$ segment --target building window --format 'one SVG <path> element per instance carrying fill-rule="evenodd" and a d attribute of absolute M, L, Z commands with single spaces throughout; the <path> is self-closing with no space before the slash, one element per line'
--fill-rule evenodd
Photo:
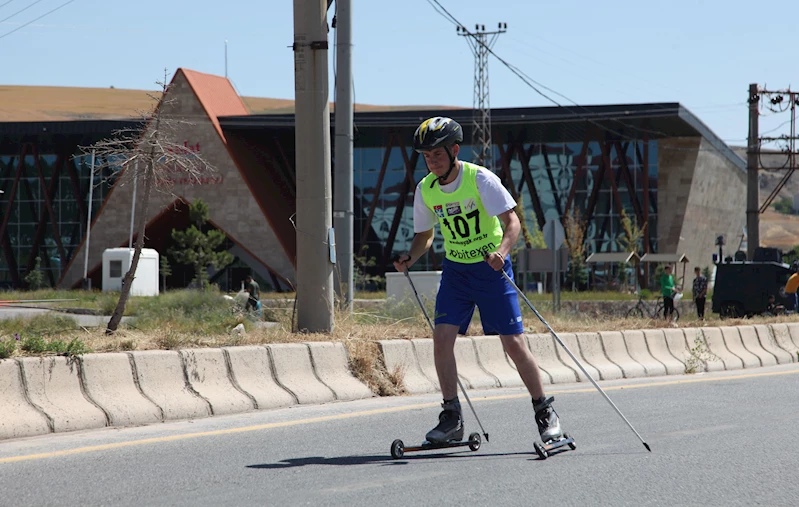
<path fill-rule="evenodd" d="M 110 260 L 109 263 L 109 276 L 112 278 L 121 278 L 122 274 L 122 260 Z"/>

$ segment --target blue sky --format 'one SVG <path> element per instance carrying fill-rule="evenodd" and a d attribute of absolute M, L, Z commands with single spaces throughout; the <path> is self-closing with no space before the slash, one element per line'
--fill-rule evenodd
<path fill-rule="evenodd" d="M 508 23 L 508 31 L 495 43 L 495 52 L 538 81 L 580 104 L 635 103 L 669 101 L 681 102 L 730 144 L 743 144 L 747 133 L 746 94 L 750 81 L 781 89 L 799 83 L 799 68 L 795 63 L 795 15 L 789 10 L 736 0 L 673 0 L 666 2 L 631 0 L 494 0 L 439 0 L 464 25 Z M 293 99 L 293 55 L 288 46 L 293 42 L 293 1 L 285 0 L 192 1 L 138 0 L 134 2 L 77 0 L 10 35 L 2 36 L 67 1 L 43 0 L 10 18 L 37 0 L 0 0 L 0 24 L 1 84 L 44 85 L 152 89 L 166 67 L 172 73 L 178 67 L 224 75 L 224 40 L 228 40 L 228 74 L 241 95 Z M 356 100 L 362 103 L 396 105 L 420 104 L 472 106 L 473 56 L 464 38 L 456 36 L 454 25 L 436 13 L 427 0 L 353 0 L 353 64 Z M 550 105 L 492 57 L 490 64 L 491 106 L 498 107 Z M 788 117 L 764 117 L 761 130 L 773 129 Z"/>

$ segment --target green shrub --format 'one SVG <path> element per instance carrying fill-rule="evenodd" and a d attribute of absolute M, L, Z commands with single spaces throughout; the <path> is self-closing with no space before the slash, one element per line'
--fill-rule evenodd
<path fill-rule="evenodd" d="M 6 359 L 12 356 L 16 350 L 16 340 L 12 339 L 10 340 L 6 340 L 0 341 L 0 359 Z"/>

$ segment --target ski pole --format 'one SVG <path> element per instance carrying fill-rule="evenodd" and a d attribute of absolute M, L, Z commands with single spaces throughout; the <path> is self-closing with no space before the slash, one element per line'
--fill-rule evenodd
<path fill-rule="evenodd" d="M 406 278 L 412 289 L 418 303 L 432 331 L 434 332 L 434 326 L 422 302 L 406 267 L 404 271 Z M 460 379 L 456 377 L 458 385 L 462 392 L 485 438 L 486 442 L 489 442 L 489 435 L 484 429 L 465 389 Z"/>
<path fill-rule="evenodd" d="M 591 382 L 594 386 L 604 397 L 622 419 L 641 441 L 647 450 L 651 452 L 649 445 L 644 440 L 605 392 L 597 383 L 565 344 L 550 326 L 525 295 L 511 279 L 503 269 L 500 271 L 508 283 L 512 286 L 538 318 L 545 326 L 554 338 L 567 353 Z"/>

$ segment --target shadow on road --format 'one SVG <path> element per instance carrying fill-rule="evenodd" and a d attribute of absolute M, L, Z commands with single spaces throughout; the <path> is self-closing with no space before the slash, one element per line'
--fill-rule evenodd
<path fill-rule="evenodd" d="M 474 453 L 467 451 L 446 453 L 422 453 L 410 455 L 406 455 L 401 459 L 392 459 L 388 454 L 332 457 L 321 457 L 291 458 L 274 463 L 268 463 L 246 466 L 252 469 L 278 469 L 298 467 L 313 465 L 334 465 L 338 466 L 374 464 L 383 465 L 403 465 L 415 460 L 446 458 L 489 458 L 493 457 L 526 456 L 535 455 L 534 452 L 503 453 L 487 454 Z"/>

